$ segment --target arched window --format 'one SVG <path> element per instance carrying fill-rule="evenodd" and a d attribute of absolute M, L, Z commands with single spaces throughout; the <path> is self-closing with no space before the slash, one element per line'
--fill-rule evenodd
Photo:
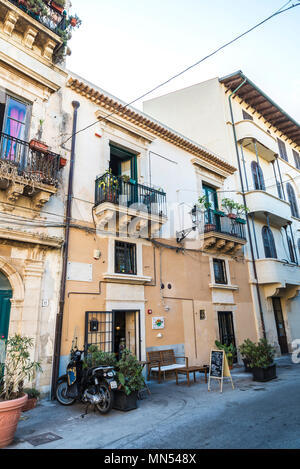
<path fill-rule="evenodd" d="M 287 237 L 288 247 L 289 251 L 290 259 L 292 263 L 296 263 L 296 258 L 294 250 L 293 244 L 290 237 L 288 235 Z"/>
<path fill-rule="evenodd" d="M 277 254 L 274 239 L 273 234 L 271 230 L 268 226 L 264 226 L 262 230 L 262 235 L 266 258 L 277 258 Z"/>
<path fill-rule="evenodd" d="M 265 186 L 263 173 L 261 168 L 256 161 L 253 161 L 251 164 L 251 168 L 252 172 L 254 187 L 255 190 L 265 190 Z"/>
<path fill-rule="evenodd" d="M 299 218 L 299 213 L 297 201 L 294 189 L 290 183 L 288 183 L 286 184 L 288 199 L 291 206 L 291 211 L 293 216 Z"/>

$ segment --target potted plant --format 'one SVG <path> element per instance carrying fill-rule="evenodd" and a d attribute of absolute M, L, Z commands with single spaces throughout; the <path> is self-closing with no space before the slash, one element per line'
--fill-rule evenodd
<path fill-rule="evenodd" d="M 232 343 L 229 346 L 221 344 L 222 343 L 216 340 L 215 343 L 219 350 L 224 350 L 225 353 L 228 361 L 229 369 L 231 370 L 233 369 L 233 365 L 234 357 L 236 354 L 236 349 Z"/>
<path fill-rule="evenodd" d="M 107 170 L 103 176 L 102 175 L 101 181 L 99 184 L 99 188 L 101 188 L 105 197 L 106 201 L 114 202 L 118 201 L 117 200 L 119 185 L 119 181 L 117 177 L 112 174 L 111 169 Z"/>
<path fill-rule="evenodd" d="M 61 14 L 63 13 L 66 1 L 64 0 L 52 0 L 51 3 L 52 8 L 57 11 Z"/>
<path fill-rule="evenodd" d="M 6 353 L 4 372 L 0 384 L 0 448 L 6 447 L 12 442 L 22 410 L 29 396 L 23 392 L 24 381 L 28 382 L 32 381 L 37 370 L 41 370 L 40 364 L 31 360 L 30 355 L 30 350 L 33 346 L 33 339 L 21 336 L 17 334 L 5 341 Z"/>
<path fill-rule="evenodd" d="M 117 373 L 118 389 L 114 393 L 114 401 L 113 408 L 122 411 L 129 411 L 137 408 L 138 392 L 142 390 L 145 386 L 145 383 L 142 371 L 143 370 L 137 359 L 129 350 L 125 349 L 122 353 L 121 359 L 117 362 Z"/>
<path fill-rule="evenodd" d="M 252 372 L 252 368 L 250 367 L 251 359 L 254 350 L 256 345 L 250 339 L 246 339 L 240 346 L 239 349 L 244 365 L 246 373 L 247 372 Z"/>
<path fill-rule="evenodd" d="M 248 357 L 250 361 L 249 365 L 252 370 L 253 374 L 253 381 L 264 382 L 269 381 L 276 378 L 276 365 L 274 362 L 275 352 L 276 352 L 274 347 L 270 345 L 266 339 L 261 339 L 257 344 L 253 344 L 251 352 Z"/>
<path fill-rule="evenodd" d="M 36 407 L 38 400 L 40 396 L 40 392 L 34 388 L 24 388 L 24 393 L 27 394 L 28 398 L 28 399 L 24 406 L 22 410 L 22 412 L 25 412 L 33 409 Z"/>
<path fill-rule="evenodd" d="M 236 216 L 237 214 L 236 222 L 242 224 L 246 224 L 246 220 L 240 216 L 245 215 L 250 212 L 249 211 L 248 207 L 244 206 L 246 205 L 236 203 Z"/>
<path fill-rule="evenodd" d="M 199 197 L 197 206 L 199 207 L 202 212 L 207 212 L 209 215 L 212 210 L 212 203 L 210 202 L 209 201 L 206 195 L 202 195 L 204 196 Z M 205 231 L 214 231 L 216 228 L 216 224 L 214 223 L 205 223 Z"/>
<path fill-rule="evenodd" d="M 39 139 L 33 139 L 29 142 L 29 146 L 31 150 L 37 151 L 43 153 L 47 153 L 48 149 L 49 148 L 47 144 L 38 140 Z"/>
<path fill-rule="evenodd" d="M 236 213 L 234 213 L 234 210 L 236 210 L 237 205 L 232 199 L 226 198 L 222 200 L 222 205 L 227 213 L 227 216 L 232 219 L 236 219 L 237 217 Z"/>
<path fill-rule="evenodd" d="M 83 362 L 83 368 L 90 368 L 102 365 L 105 366 L 116 366 L 117 362 L 115 355 L 116 354 L 100 351 L 96 345 L 92 345 L 88 348 L 88 352 Z"/>

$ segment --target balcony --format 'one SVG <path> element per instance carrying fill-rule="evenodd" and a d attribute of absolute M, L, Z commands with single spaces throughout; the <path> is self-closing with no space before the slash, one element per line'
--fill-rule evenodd
<path fill-rule="evenodd" d="M 44 15 L 35 14 L 26 8 L 26 0 L 0 0 L 0 17 L 3 21 L 0 24 L 0 32 L 4 34 L 6 39 L 10 39 L 13 44 L 18 43 L 19 47 L 34 57 L 39 57 L 42 62 L 47 62 L 52 64 L 54 59 L 54 51 L 64 44 L 61 35 L 67 26 L 65 16 L 54 9 L 51 5 L 51 1 L 44 1 L 46 12 Z"/>
<path fill-rule="evenodd" d="M 300 267 L 296 265 L 287 263 L 278 259 L 266 258 L 256 260 L 256 266 L 258 279 L 258 283 L 264 286 L 265 290 L 267 290 L 267 296 L 272 296 L 280 294 L 280 289 L 288 289 L 290 293 L 289 297 L 291 298 L 297 294 L 300 289 Z"/>
<path fill-rule="evenodd" d="M 232 254 L 241 249 L 247 242 L 245 230 L 245 224 L 238 221 L 227 216 L 221 216 L 215 213 L 211 209 L 205 213 L 204 236 L 204 250 L 209 251 Z"/>
<path fill-rule="evenodd" d="M 256 143 L 259 156 L 260 156 L 269 162 L 273 161 L 278 153 L 278 145 L 276 139 L 274 138 L 259 126 L 255 122 L 251 120 L 244 120 L 236 123 L 236 128 L 237 138 L 238 142 L 243 143 L 243 147 L 248 149 L 255 153 L 255 149 L 254 140 L 256 140 Z"/>
<path fill-rule="evenodd" d="M 270 224 L 279 228 L 286 225 L 291 219 L 291 209 L 289 203 L 265 191 L 259 190 L 254 190 L 246 193 L 246 202 L 251 214 L 255 214 L 255 218 L 265 223 L 267 222 L 267 214 L 269 217 Z"/>
<path fill-rule="evenodd" d="M 49 151 L 42 152 L 31 149 L 29 143 L 18 139 L 4 133 L 0 133 L 0 195 L 2 201 L 8 200 L 10 204 L 16 204 L 19 198 L 23 196 L 30 198 L 32 208 L 36 208 L 41 209 L 51 196 L 57 192 L 58 180 L 60 165 L 60 156 Z"/>
<path fill-rule="evenodd" d="M 159 231 L 162 226 L 167 220 L 166 193 L 137 183 L 131 180 L 124 180 L 124 177 L 117 177 L 108 172 L 97 178 L 95 184 L 95 206 L 94 211 L 97 222 L 98 229 L 111 232 L 128 233 L 134 236 L 148 237 Z"/>

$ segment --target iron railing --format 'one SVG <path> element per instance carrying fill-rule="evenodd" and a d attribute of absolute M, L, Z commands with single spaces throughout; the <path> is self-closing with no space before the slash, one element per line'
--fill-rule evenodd
<path fill-rule="evenodd" d="M 65 30 L 67 25 L 66 22 L 66 16 L 62 14 L 52 7 L 51 1 L 44 0 L 45 6 L 47 13 L 44 15 L 33 13 L 26 5 L 26 0 L 23 4 L 18 0 L 9 0 L 9 2 L 13 4 L 35 19 L 56 34 L 60 35 L 60 30 Z"/>
<path fill-rule="evenodd" d="M 30 181 L 34 183 L 36 182 L 51 185 L 56 187 L 58 184 L 58 175 L 60 167 L 60 156 L 49 151 L 43 152 L 31 149 L 29 143 L 16 138 L 2 132 L 0 132 L 0 172 L 2 179 L 6 174 L 10 179 L 18 176 L 23 177 L 31 186 Z"/>
<path fill-rule="evenodd" d="M 115 204 L 132 208 L 136 210 L 142 211 L 161 216 L 167 216 L 166 193 L 162 191 L 139 184 L 132 180 L 124 180 L 124 177 L 116 177 L 110 173 L 106 173 L 96 179 L 95 188 L 95 207 L 105 202 L 109 202 Z"/>
<path fill-rule="evenodd" d="M 215 213 L 214 210 L 209 210 L 205 212 L 204 221 L 205 219 L 204 228 L 204 233 L 212 232 L 216 232 L 225 234 L 239 238 L 246 239 L 245 228 L 245 224 L 242 223 L 233 218 L 231 218 L 227 215 L 223 216 Z"/>

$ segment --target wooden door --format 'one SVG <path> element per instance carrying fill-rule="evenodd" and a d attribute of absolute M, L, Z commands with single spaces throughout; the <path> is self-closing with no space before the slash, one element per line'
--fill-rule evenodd
<path fill-rule="evenodd" d="M 0 339 L 5 338 L 3 339 L 7 339 L 8 335 L 9 327 L 10 315 L 11 305 L 12 291 L 10 290 L 0 290 Z"/>

